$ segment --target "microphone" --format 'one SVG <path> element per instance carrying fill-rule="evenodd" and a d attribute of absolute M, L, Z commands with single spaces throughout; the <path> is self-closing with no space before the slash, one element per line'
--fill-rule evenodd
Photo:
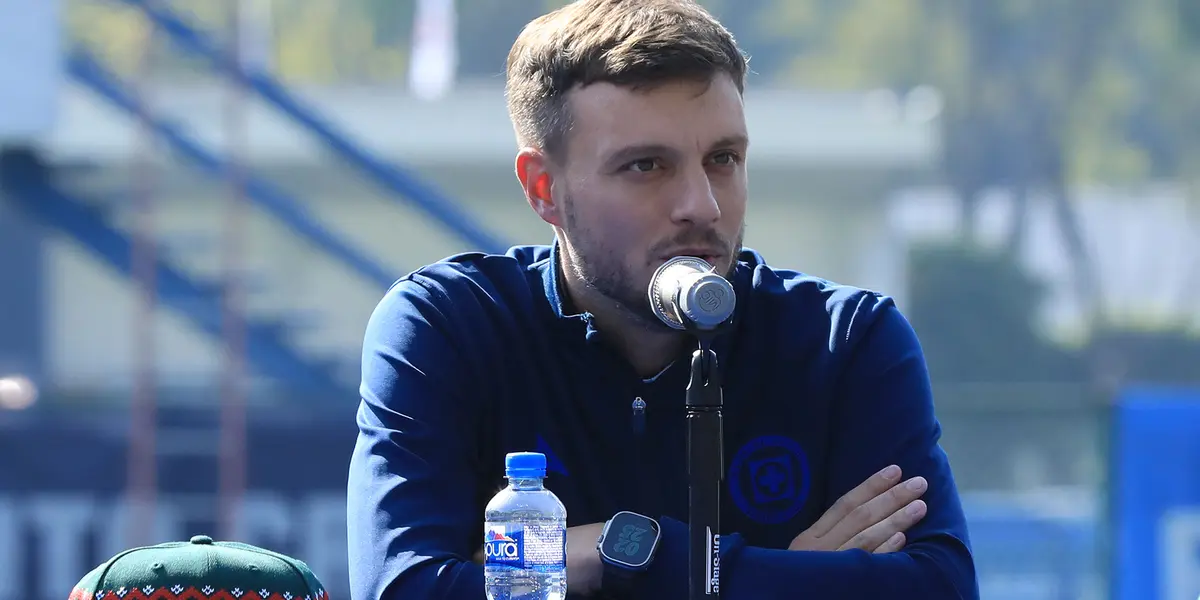
<path fill-rule="evenodd" d="M 702 259 L 690 256 L 679 256 L 669 260 L 659 267 L 651 278 L 648 295 L 652 311 L 663 323 L 674 329 L 712 332 L 732 317 L 736 304 L 735 290 L 730 282 L 716 273 L 714 267 Z"/>

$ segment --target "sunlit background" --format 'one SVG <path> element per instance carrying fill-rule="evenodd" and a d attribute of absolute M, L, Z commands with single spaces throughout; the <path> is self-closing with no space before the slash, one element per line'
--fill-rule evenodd
<path fill-rule="evenodd" d="M 361 336 L 369 313 L 388 285 L 407 271 L 457 252 L 550 242 L 552 233 L 525 205 L 512 172 L 515 144 L 502 97 L 504 57 L 523 24 L 561 2 L 510 0 L 0 0 L 0 450 L 0 600 L 62 599 L 84 571 L 121 548 L 204 532 L 264 545 L 305 559 L 339 598 L 346 598 L 344 483 L 354 427 Z M 712 0 L 706 2 L 752 55 L 747 110 L 752 142 L 747 243 L 774 264 L 889 293 L 914 323 L 929 359 L 944 439 L 966 501 L 984 600 L 1194 600 L 1200 593 L 1200 57 L 1200 1 L 1179 0 Z"/>

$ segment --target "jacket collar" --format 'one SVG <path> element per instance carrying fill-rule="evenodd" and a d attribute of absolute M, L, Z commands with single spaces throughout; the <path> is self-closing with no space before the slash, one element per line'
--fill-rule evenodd
<path fill-rule="evenodd" d="M 531 266 L 540 272 L 544 294 L 549 306 L 549 315 L 552 327 L 569 341 L 582 339 L 589 343 L 599 343 L 600 336 L 591 314 L 577 310 L 571 303 L 561 278 L 561 248 L 556 237 L 547 250 L 539 254 L 539 260 Z M 714 340 L 713 347 L 724 368 L 728 351 L 736 341 L 749 304 L 756 267 L 766 264 L 758 252 L 745 247 L 740 254 L 732 280 L 738 301 L 735 310 L 734 316 L 726 330 Z"/>

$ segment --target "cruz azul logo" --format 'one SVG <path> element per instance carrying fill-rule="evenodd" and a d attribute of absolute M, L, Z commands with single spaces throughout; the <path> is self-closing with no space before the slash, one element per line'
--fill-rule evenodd
<path fill-rule="evenodd" d="M 485 534 L 485 563 L 495 565 L 521 566 L 523 562 L 524 547 L 523 538 L 523 531 L 520 525 L 489 525 Z"/>

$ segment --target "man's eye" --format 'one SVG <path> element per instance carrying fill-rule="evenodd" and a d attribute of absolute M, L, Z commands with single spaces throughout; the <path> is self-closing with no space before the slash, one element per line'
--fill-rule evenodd
<path fill-rule="evenodd" d="M 641 159 L 628 163 L 625 169 L 636 172 L 648 172 L 653 170 L 657 165 L 656 161 L 652 159 Z"/>
<path fill-rule="evenodd" d="M 726 165 L 733 165 L 738 163 L 740 159 L 739 155 L 733 152 L 722 152 L 713 156 L 713 162 L 717 164 Z"/>

